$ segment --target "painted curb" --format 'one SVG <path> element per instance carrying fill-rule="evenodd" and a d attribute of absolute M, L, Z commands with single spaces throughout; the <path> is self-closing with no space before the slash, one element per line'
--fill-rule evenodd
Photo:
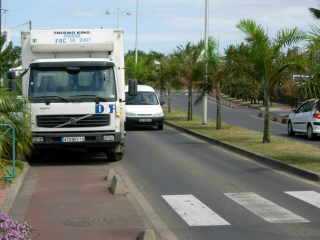
<path fill-rule="evenodd" d="M 137 239 L 140 240 L 157 240 L 156 234 L 155 234 L 154 230 L 150 229 L 147 229 L 147 230 L 139 235 Z"/>
<path fill-rule="evenodd" d="M 2 206 L 0 206 L 1 211 L 6 212 L 4 213 L 9 213 L 18 194 L 19 193 L 24 181 L 25 177 L 26 177 L 28 172 L 29 172 L 30 166 L 27 162 L 24 162 L 24 167 L 22 172 L 18 178 L 14 180 L 14 181 L 7 190 L 6 192 L 6 196 L 4 202 Z"/>
<path fill-rule="evenodd" d="M 178 130 L 191 135 L 212 144 L 214 144 L 223 148 L 241 155 L 273 168 L 279 170 L 296 175 L 315 182 L 320 182 L 320 175 L 316 173 L 296 167 L 271 158 L 266 157 L 259 154 L 255 153 L 249 151 L 233 145 L 225 143 L 221 141 L 204 136 L 193 131 L 179 126 L 171 122 L 165 121 L 165 124 Z"/>

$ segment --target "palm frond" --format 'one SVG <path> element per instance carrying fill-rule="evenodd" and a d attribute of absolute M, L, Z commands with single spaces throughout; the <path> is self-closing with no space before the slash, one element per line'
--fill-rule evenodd
<path fill-rule="evenodd" d="M 292 28 L 294 29 L 286 29 L 280 30 L 277 34 L 277 36 L 274 42 L 274 52 L 277 53 L 282 49 L 286 47 L 289 47 L 305 39 L 306 39 L 306 34 L 302 32 L 297 28 Z"/>
<path fill-rule="evenodd" d="M 315 8 L 309 8 L 310 11 L 315 18 L 320 19 L 320 10 Z"/>

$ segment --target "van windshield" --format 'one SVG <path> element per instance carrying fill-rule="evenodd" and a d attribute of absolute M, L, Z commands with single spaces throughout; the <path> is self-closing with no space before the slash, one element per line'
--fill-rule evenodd
<path fill-rule="evenodd" d="M 135 96 L 129 96 L 128 92 L 127 94 L 126 92 L 126 105 L 158 105 L 159 103 L 158 99 L 155 93 L 153 92 L 137 92 L 139 93 Z"/>
<path fill-rule="evenodd" d="M 114 72 L 112 67 L 104 68 L 86 67 L 84 68 L 76 68 L 77 70 L 70 71 L 69 69 L 63 68 L 36 68 L 31 70 L 29 97 L 32 102 L 39 101 L 46 101 L 48 98 L 51 101 L 86 100 L 99 98 L 102 101 L 116 101 L 116 88 Z"/>

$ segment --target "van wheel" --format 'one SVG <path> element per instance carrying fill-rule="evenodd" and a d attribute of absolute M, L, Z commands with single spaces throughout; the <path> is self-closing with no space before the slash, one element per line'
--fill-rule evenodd
<path fill-rule="evenodd" d="M 314 135 L 312 126 L 309 124 L 307 130 L 307 136 L 308 140 L 313 140 L 314 139 Z"/>
<path fill-rule="evenodd" d="M 288 125 L 288 136 L 294 136 L 295 134 L 294 129 L 293 131 L 293 126 L 291 122 L 289 122 Z"/>
<path fill-rule="evenodd" d="M 158 129 L 158 130 L 162 131 L 164 127 L 164 126 L 163 122 L 158 123 L 158 127 L 157 125 Z"/>

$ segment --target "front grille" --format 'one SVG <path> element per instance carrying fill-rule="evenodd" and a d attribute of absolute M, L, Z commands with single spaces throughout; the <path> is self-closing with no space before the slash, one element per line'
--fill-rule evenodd
<path fill-rule="evenodd" d="M 151 117 L 154 115 L 150 114 L 137 114 L 138 117 Z"/>
<path fill-rule="evenodd" d="M 110 115 L 108 114 L 94 114 L 96 115 L 91 115 L 87 117 L 86 116 L 88 115 L 41 115 L 37 116 L 37 126 L 39 127 L 50 128 L 78 128 L 93 127 L 97 127 L 108 126 L 110 123 Z M 78 120 L 76 120 L 80 118 L 84 118 L 85 119 Z M 58 126 L 61 125 L 63 126 Z"/>

